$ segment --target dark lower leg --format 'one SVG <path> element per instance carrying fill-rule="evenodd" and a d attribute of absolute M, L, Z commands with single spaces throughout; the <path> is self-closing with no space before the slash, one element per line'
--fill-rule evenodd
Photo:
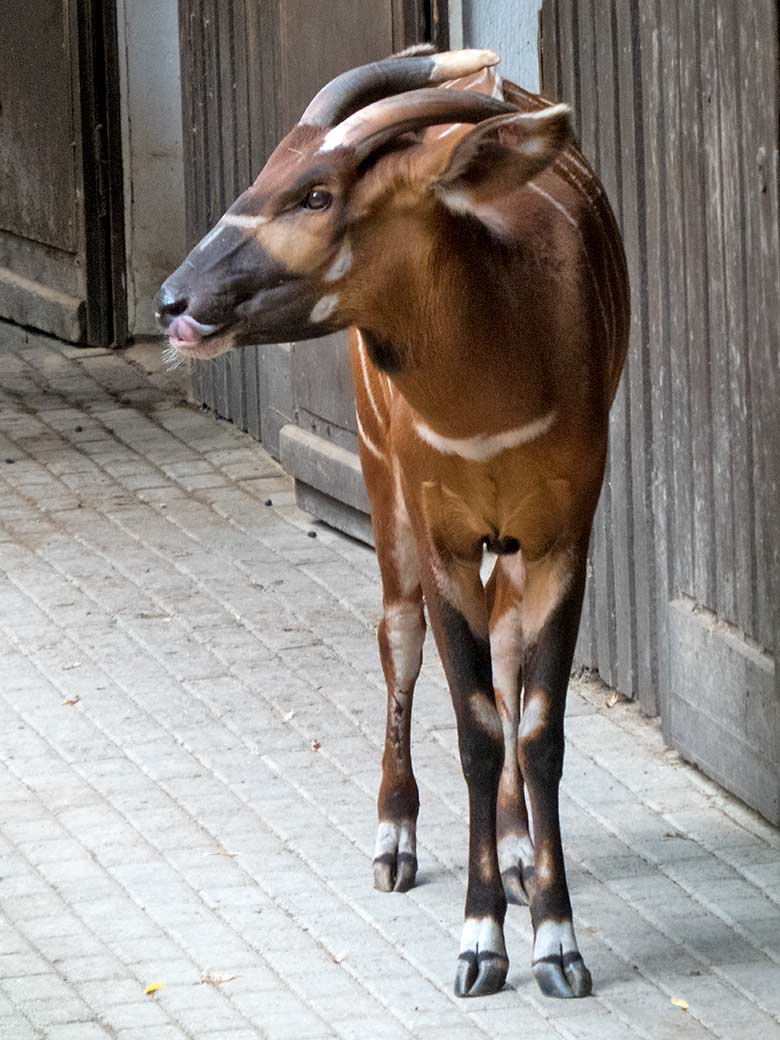
<path fill-rule="evenodd" d="M 559 817 L 559 788 L 564 756 L 564 714 L 566 693 L 579 620 L 582 594 L 583 574 L 578 570 L 569 589 L 540 630 L 535 647 L 526 666 L 526 694 L 519 736 L 520 759 L 533 817 L 535 867 L 530 904 L 535 937 L 533 962 L 535 976 L 544 995 L 561 997 L 586 996 L 592 991 L 591 977 L 580 956 L 573 930 L 571 906 L 565 872 Z"/>

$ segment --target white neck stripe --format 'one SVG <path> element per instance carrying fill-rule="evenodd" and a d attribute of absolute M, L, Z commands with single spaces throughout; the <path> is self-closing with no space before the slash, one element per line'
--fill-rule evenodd
<path fill-rule="evenodd" d="M 556 420 L 557 414 L 554 409 L 544 415 L 523 426 L 493 435 L 479 435 L 469 438 L 447 438 L 437 433 L 418 419 L 415 423 L 415 429 L 419 437 L 442 454 L 453 454 L 474 462 L 486 462 L 505 451 L 532 441 L 548 432 Z"/>

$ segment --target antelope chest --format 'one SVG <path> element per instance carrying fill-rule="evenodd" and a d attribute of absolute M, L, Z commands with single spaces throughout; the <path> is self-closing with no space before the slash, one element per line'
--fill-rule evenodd
<path fill-rule="evenodd" d="M 424 440 L 408 438 L 398 453 L 407 508 L 420 519 L 433 543 L 457 559 L 476 559 L 484 544 L 498 552 L 516 552 L 519 548 L 528 562 L 541 558 L 556 546 L 561 547 L 575 539 L 582 510 L 573 478 L 561 464 L 555 452 L 528 445 L 504 449 L 482 462 L 455 452 L 446 452 Z"/>

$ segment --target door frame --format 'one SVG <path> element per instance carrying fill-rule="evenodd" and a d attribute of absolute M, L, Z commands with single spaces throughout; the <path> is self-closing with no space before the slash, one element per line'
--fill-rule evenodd
<path fill-rule="evenodd" d="M 81 157 L 81 176 L 84 204 L 83 254 L 85 258 L 85 339 L 90 345 L 121 346 L 128 338 L 126 266 L 119 55 L 115 4 L 96 0 L 76 0 L 76 17 L 70 19 L 72 52 L 78 58 L 74 65 L 74 96 L 79 101 Z"/>

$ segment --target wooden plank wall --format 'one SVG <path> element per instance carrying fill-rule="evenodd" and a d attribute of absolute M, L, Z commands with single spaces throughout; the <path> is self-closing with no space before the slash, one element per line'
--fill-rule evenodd
<path fill-rule="evenodd" d="M 280 95 L 278 5 L 244 0 L 179 0 L 185 159 L 185 184 L 188 248 L 202 237 L 240 193 L 249 186 L 279 138 L 282 120 L 275 101 Z M 196 398 L 218 414 L 260 439 L 260 348 L 249 347 L 193 368 L 193 390 Z"/>
<path fill-rule="evenodd" d="M 682 596 L 704 606 L 771 653 L 778 648 L 777 594 L 780 511 L 777 468 L 780 451 L 777 410 L 780 309 L 780 247 L 778 243 L 778 0 L 690 0 L 544 0 L 542 15 L 543 89 L 549 96 L 572 103 L 582 146 L 602 177 L 623 230 L 632 284 L 632 341 L 626 372 L 613 410 L 606 482 L 593 530 L 590 577 L 577 660 L 622 692 L 638 699 L 647 713 L 662 711 L 668 687 L 667 626 L 670 601 Z"/>
<path fill-rule="evenodd" d="M 446 20 L 438 9 L 429 9 L 418 0 L 339 0 L 336 11 L 314 0 L 178 0 L 181 47 L 187 239 L 190 249 L 255 177 L 283 134 L 287 131 L 321 83 L 343 69 L 387 54 L 434 31 L 440 39 L 446 38 Z M 285 359 L 271 348 L 248 347 L 193 368 L 193 393 L 206 406 L 261 440 L 261 401 L 267 392 L 266 363 L 276 370 Z"/>

